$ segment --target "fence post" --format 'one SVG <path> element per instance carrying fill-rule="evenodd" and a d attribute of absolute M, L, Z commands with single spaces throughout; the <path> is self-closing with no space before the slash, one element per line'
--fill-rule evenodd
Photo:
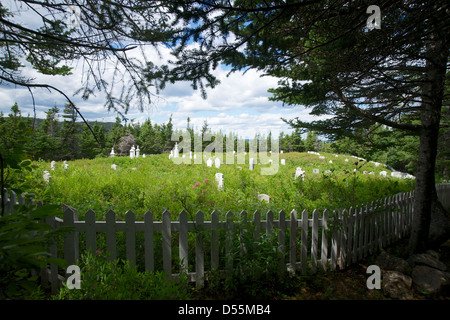
<path fill-rule="evenodd" d="M 182 210 L 179 215 L 179 258 L 181 262 L 182 266 L 180 267 L 182 268 L 181 272 L 188 272 L 188 216 L 186 211 Z"/>
<path fill-rule="evenodd" d="M 294 274 L 296 270 L 296 260 L 297 252 L 296 248 L 297 236 L 297 212 L 294 210 L 292 210 L 290 216 L 290 249 L 289 247 L 290 253 L 290 264 L 293 271 Z"/>
<path fill-rule="evenodd" d="M 162 215 L 162 241 L 163 263 L 163 269 L 166 273 L 169 281 L 172 277 L 172 269 L 171 238 L 171 225 L 170 214 L 166 209 Z"/>
<path fill-rule="evenodd" d="M 340 222 L 342 223 L 341 228 L 340 236 L 338 241 L 339 241 L 340 245 L 339 260 L 338 258 L 339 263 L 339 267 L 341 270 L 345 268 L 347 259 L 347 244 L 348 240 L 347 229 L 348 225 L 347 216 L 347 212 L 345 209 L 341 212 L 339 212 Z"/>
<path fill-rule="evenodd" d="M 231 274 L 233 267 L 233 229 L 234 225 L 233 220 L 233 215 L 231 211 L 228 211 L 226 215 L 226 244 L 225 248 L 226 254 L 226 268 L 227 272 Z"/>
<path fill-rule="evenodd" d="M 281 255 L 280 258 L 280 271 L 282 275 L 286 270 L 285 257 L 285 242 L 286 222 L 285 213 L 282 209 L 279 213 L 279 223 L 278 225 L 279 229 L 278 240 L 279 246 L 278 244 L 278 249 Z"/>
<path fill-rule="evenodd" d="M 202 211 L 198 211 L 196 215 L 196 229 L 197 229 L 195 241 L 196 268 L 196 287 L 200 287 L 204 285 L 204 249 L 203 242 L 204 220 L 204 215 Z"/>
<path fill-rule="evenodd" d="M 79 258 L 79 244 L 78 231 L 76 230 L 75 221 L 78 221 L 78 215 L 76 210 L 64 204 L 63 222 L 63 226 L 67 226 L 75 228 L 73 230 L 67 233 L 64 242 L 64 258 L 70 266 L 76 264 Z"/>
<path fill-rule="evenodd" d="M 131 267 L 134 267 L 136 262 L 136 234 L 135 215 L 133 211 L 129 210 L 126 214 L 125 218 L 126 228 L 126 255 Z"/>
<path fill-rule="evenodd" d="M 321 262 L 322 268 L 325 272 L 327 270 L 328 258 L 328 210 L 325 209 L 323 212 L 322 219 L 322 234 L 321 255 Z"/>
<path fill-rule="evenodd" d="M 219 214 L 215 209 L 211 215 L 211 267 L 214 271 L 219 269 L 219 219 Z"/>
<path fill-rule="evenodd" d="M 145 213 L 144 220 L 144 239 L 145 245 L 144 243 L 145 249 L 145 269 L 148 271 L 153 272 L 154 270 L 154 235 L 153 216 L 152 212 L 148 211 Z"/>
<path fill-rule="evenodd" d="M 95 225 L 96 221 L 95 212 L 90 209 L 86 212 L 85 217 L 85 229 L 86 245 L 87 249 L 92 251 L 93 255 L 95 252 L 97 247 L 96 238 L 96 227 Z"/>
<path fill-rule="evenodd" d="M 115 260 L 117 257 L 116 241 L 116 237 L 115 222 L 116 224 L 115 216 L 115 212 L 111 210 L 109 210 L 106 214 L 106 249 L 110 254 L 108 257 L 109 260 Z"/>
<path fill-rule="evenodd" d="M 353 252 L 353 235 L 354 225 L 353 208 L 351 207 L 350 206 L 349 210 L 346 223 L 347 223 L 347 230 L 346 228 L 347 236 L 347 242 L 346 246 L 347 248 L 346 253 L 347 251 L 346 262 L 346 266 L 348 266 L 351 264 Z"/>
<path fill-rule="evenodd" d="M 318 246 L 318 216 L 319 214 L 317 210 L 315 209 L 312 214 L 312 234 L 311 247 L 311 251 L 312 271 L 315 273 L 317 271 L 317 267 L 318 261 L 317 262 Z"/>
<path fill-rule="evenodd" d="M 309 219 L 307 210 L 303 210 L 302 214 L 301 235 L 301 269 L 303 274 L 306 273 L 307 267 L 307 253 L 308 247 L 307 249 L 308 239 L 309 224 L 308 217 Z"/>

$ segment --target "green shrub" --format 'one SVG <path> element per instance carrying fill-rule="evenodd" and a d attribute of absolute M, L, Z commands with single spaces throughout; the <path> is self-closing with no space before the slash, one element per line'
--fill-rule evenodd
<path fill-rule="evenodd" d="M 40 269 L 50 263 L 54 263 L 63 268 L 66 264 L 64 260 L 50 258 L 49 247 L 53 240 L 66 229 L 53 230 L 51 226 L 40 221 L 50 216 L 54 216 L 59 209 L 57 206 L 47 205 L 36 208 L 28 208 L 16 206 L 16 213 L 0 217 L 0 300 L 7 299 L 32 299 L 43 298 L 43 294 L 37 282 Z"/>
<path fill-rule="evenodd" d="M 95 253 L 87 252 L 82 255 L 79 263 L 81 274 L 81 282 L 80 289 L 69 289 L 66 284 L 61 288 L 59 293 L 52 297 L 57 300 L 158 300 L 189 299 L 190 295 L 190 290 L 186 279 L 182 275 L 178 281 L 168 281 L 166 274 L 162 272 L 139 272 L 136 267 L 131 267 L 128 261 L 119 259 L 112 260 L 108 260 L 107 256 L 102 253 Z"/>
<path fill-rule="evenodd" d="M 233 259 L 233 270 L 226 273 L 225 277 L 218 272 L 213 271 L 210 275 L 203 291 L 206 296 L 221 299 L 279 299 L 284 295 L 290 291 L 292 282 L 285 266 L 285 253 L 282 253 L 279 249 L 278 235 L 276 230 L 269 234 L 263 233 L 256 241 L 253 237 L 253 223 L 240 223 L 234 231 L 232 255 L 228 257 Z"/>

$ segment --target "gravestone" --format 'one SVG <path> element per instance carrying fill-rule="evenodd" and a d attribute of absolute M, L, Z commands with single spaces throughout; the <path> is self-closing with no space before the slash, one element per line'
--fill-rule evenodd
<path fill-rule="evenodd" d="M 346 162 L 347 162 L 350 160 L 348 159 L 343 160 Z"/>
<path fill-rule="evenodd" d="M 135 152 L 136 152 L 135 155 L 136 158 L 140 156 L 140 150 L 138 145 L 137 148 Z"/>
<path fill-rule="evenodd" d="M 215 176 L 215 180 L 216 180 L 218 184 L 218 188 L 219 190 L 223 189 L 224 185 L 224 178 L 222 173 L 216 173 Z"/>
<path fill-rule="evenodd" d="M 285 159 L 281 159 L 281 165 L 285 165 Z"/>
<path fill-rule="evenodd" d="M 319 156 L 319 159 L 325 159 L 325 157 L 323 156 Z"/>
<path fill-rule="evenodd" d="M 269 203 L 270 201 L 270 196 L 269 196 L 266 194 L 259 194 L 257 197 L 259 201 L 265 201 Z"/>
<path fill-rule="evenodd" d="M 56 163 L 56 161 L 51 161 L 51 170 L 54 170 L 54 167 Z"/>
<path fill-rule="evenodd" d="M 249 161 L 249 168 L 250 170 L 254 170 L 254 158 L 250 158 Z"/>
<path fill-rule="evenodd" d="M 220 168 L 220 160 L 221 159 L 217 158 L 215 160 L 215 166 L 217 169 Z"/>
<path fill-rule="evenodd" d="M 313 169 L 313 173 L 316 174 L 318 174 L 320 172 L 319 169 Z"/>
<path fill-rule="evenodd" d="M 176 142 L 175 145 L 173 152 L 173 156 L 174 158 L 178 158 L 179 156 L 179 152 L 178 147 Z"/>
<path fill-rule="evenodd" d="M 112 147 L 112 149 L 110 153 L 110 157 L 114 157 L 115 156 L 114 147 Z"/>
<path fill-rule="evenodd" d="M 208 167 L 212 167 L 212 162 L 211 158 L 208 158 L 207 162 L 206 163 Z"/>
<path fill-rule="evenodd" d="M 111 167 L 111 169 L 116 170 L 117 168 L 118 167 L 114 164 L 112 164 Z"/>
<path fill-rule="evenodd" d="M 296 170 L 295 174 L 295 178 L 301 177 L 304 178 L 305 171 L 304 171 L 299 167 L 297 167 Z"/>
<path fill-rule="evenodd" d="M 51 177 L 50 173 L 48 171 L 44 171 L 43 176 L 44 181 L 47 183 L 48 183 Z"/>
<path fill-rule="evenodd" d="M 65 170 L 67 170 L 69 165 L 68 165 L 66 160 L 65 159 L 63 163 L 64 169 Z"/>
<path fill-rule="evenodd" d="M 382 171 L 378 174 L 382 176 L 387 176 L 387 172 L 386 171 Z"/>
<path fill-rule="evenodd" d="M 331 159 L 329 162 L 331 165 L 333 163 Z"/>
<path fill-rule="evenodd" d="M 130 157 L 132 160 L 135 156 L 135 149 L 134 144 L 130 150 Z"/>

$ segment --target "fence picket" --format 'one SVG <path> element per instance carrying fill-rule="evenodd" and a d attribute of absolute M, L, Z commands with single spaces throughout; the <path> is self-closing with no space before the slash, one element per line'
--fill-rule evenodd
<path fill-rule="evenodd" d="M 290 236 L 289 259 L 292 270 L 295 274 L 296 267 L 297 257 L 297 245 L 296 247 L 297 241 L 297 212 L 294 210 L 292 210 L 290 216 Z"/>
<path fill-rule="evenodd" d="M 75 229 L 67 233 L 64 242 L 64 258 L 68 263 L 70 265 L 76 264 L 79 258 L 79 251 L 78 232 L 75 228 L 75 223 L 78 219 L 78 215 L 77 210 L 65 205 L 63 215 L 63 225 L 69 227 Z"/>
<path fill-rule="evenodd" d="M 306 273 L 307 267 L 307 254 L 308 246 L 307 248 L 308 238 L 308 231 L 309 227 L 308 214 L 307 210 L 303 210 L 302 214 L 301 231 L 301 270 L 303 274 Z"/>
<path fill-rule="evenodd" d="M 228 273 L 231 273 L 233 268 L 233 229 L 234 225 L 233 220 L 233 215 L 231 211 L 228 211 L 226 215 L 226 244 L 225 248 L 226 254 L 226 269 Z"/>
<path fill-rule="evenodd" d="M 285 253 L 285 242 L 286 222 L 285 213 L 282 209 L 279 213 L 279 221 L 278 226 L 279 230 L 278 239 L 278 249 L 280 253 L 280 273 L 282 273 L 287 270 L 286 269 L 284 257 Z"/>
<path fill-rule="evenodd" d="M 196 286 L 198 287 L 203 286 L 204 282 L 204 251 L 203 240 L 204 220 L 204 215 L 202 211 L 198 211 L 196 215 L 196 230 L 195 245 L 196 267 Z"/>
<path fill-rule="evenodd" d="M 95 213 L 93 210 L 90 209 L 86 212 L 85 217 L 85 227 L 86 247 L 87 249 L 92 251 L 94 254 L 97 248 L 96 233 L 96 228 L 95 224 L 96 220 Z"/>
<path fill-rule="evenodd" d="M 145 268 L 147 271 L 154 272 L 154 235 L 153 216 L 153 212 L 147 211 L 144 216 L 144 236 L 145 258 Z"/>
<path fill-rule="evenodd" d="M 312 271 L 315 273 L 317 270 L 317 257 L 318 251 L 317 253 L 318 247 L 318 228 L 319 222 L 318 218 L 319 214 L 317 210 L 314 210 L 312 214 L 312 232 L 311 251 Z"/>
<path fill-rule="evenodd" d="M 214 210 L 211 216 L 211 268 L 215 270 L 219 270 L 219 217 L 219 213 L 215 210 Z"/>
<path fill-rule="evenodd" d="M 115 260 L 117 258 L 116 243 L 116 232 L 115 227 L 116 221 L 115 216 L 115 212 L 111 210 L 109 210 L 106 214 L 106 249 L 110 254 L 108 258 L 111 260 Z"/>
<path fill-rule="evenodd" d="M 135 215 L 133 211 L 129 210 L 126 214 L 125 218 L 126 228 L 126 256 L 130 263 L 130 266 L 135 266 L 136 260 L 136 232 Z"/>
<path fill-rule="evenodd" d="M 181 272 L 188 272 L 188 260 L 189 262 L 188 255 L 188 216 L 186 211 L 182 210 L 180 213 L 179 218 L 179 257 L 181 264 L 181 268 L 182 268 Z"/>
<path fill-rule="evenodd" d="M 322 219 L 322 233 L 321 254 L 321 265 L 323 270 L 325 271 L 327 270 L 328 260 L 328 210 L 325 209 L 323 212 Z"/>
<path fill-rule="evenodd" d="M 345 268 L 347 259 L 347 250 L 348 238 L 347 231 L 348 225 L 347 216 L 347 212 L 345 209 L 339 213 L 339 215 L 341 223 L 341 230 L 339 239 L 340 245 L 340 252 L 338 262 L 339 260 L 339 267 L 341 270 Z"/>
<path fill-rule="evenodd" d="M 171 241 L 171 221 L 170 214 L 166 209 L 162 215 L 162 242 L 163 264 L 163 269 L 166 273 L 169 280 L 171 279 L 172 275 L 172 264 Z"/>

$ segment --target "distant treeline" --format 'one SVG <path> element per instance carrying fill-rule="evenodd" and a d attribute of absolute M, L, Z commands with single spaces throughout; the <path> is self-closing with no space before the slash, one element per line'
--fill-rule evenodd
<path fill-rule="evenodd" d="M 220 135 L 223 140 L 223 150 L 227 150 L 226 145 L 227 139 L 241 139 L 237 133 L 231 132 L 224 134 L 212 131 L 205 119 L 201 130 L 194 130 L 188 117 L 185 129 L 174 129 L 171 115 L 167 123 L 159 124 L 148 119 L 142 123 L 125 123 L 118 117 L 115 122 L 91 122 L 88 127 L 84 122 L 80 122 L 74 109 L 66 105 L 62 111 L 55 106 L 47 111 L 45 120 L 22 116 L 18 105 L 14 104 L 9 115 L 0 114 L 0 152 L 11 150 L 18 146 L 26 151 L 35 160 L 70 160 L 108 156 L 113 146 L 117 155 L 128 155 L 131 147 L 139 145 L 141 154 L 156 154 L 170 152 L 176 143 L 172 139 L 172 135 L 180 137 L 186 130 L 190 133 L 193 151 L 198 149 L 193 140 L 202 141 L 201 151 Z M 307 151 L 330 152 L 357 156 L 387 164 L 400 171 L 414 173 L 416 167 L 419 142 L 418 137 L 409 135 L 397 130 L 392 130 L 381 125 L 360 131 L 334 141 L 321 141 L 315 132 L 308 132 L 305 137 L 298 128 L 287 134 L 281 132 L 278 137 L 273 137 L 271 131 L 266 135 L 256 135 L 252 141 L 267 141 L 267 150 L 271 150 L 271 142 L 278 139 L 279 149 L 285 152 L 303 152 Z M 450 164 L 450 130 L 446 130 L 440 135 L 438 157 L 436 170 L 439 176 L 448 179 Z M 245 151 L 249 150 L 249 139 L 245 141 Z"/>

